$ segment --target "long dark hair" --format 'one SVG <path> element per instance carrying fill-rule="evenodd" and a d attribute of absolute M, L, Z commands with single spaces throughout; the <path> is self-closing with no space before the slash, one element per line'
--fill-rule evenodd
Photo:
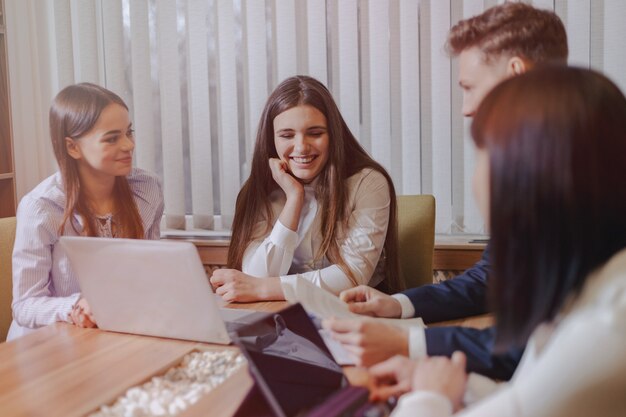
<path fill-rule="evenodd" d="M 612 82 L 597 72 L 577 68 L 554 67 L 535 70 L 500 84 L 482 102 L 473 121 L 472 134 L 478 147 L 488 150 L 490 165 L 490 217 L 493 269 L 491 288 L 491 300 L 497 316 L 497 349 L 504 350 L 511 344 L 524 345 L 532 332 L 539 323 L 553 319 L 569 296 L 578 294 L 589 274 L 626 246 L 626 162 L 626 98 Z"/>
<path fill-rule="evenodd" d="M 94 217 L 82 193 L 77 161 L 68 154 L 66 147 L 66 137 L 78 140 L 93 128 L 104 109 L 111 104 L 117 104 L 129 110 L 123 100 L 116 94 L 100 86 L 89 83 L 82 83 L 66 87 L 57 94 L 50 108 L 49 119 L 51 140 L 57 162 L 61 173 L 66 200 L 63 220 L 58 232 L 63 234 L 68 219 L 75 232 L 79 233 L 77 226 L 73 220 L 72 213 L 77 212 L 83 220 L 84 226 L 81 234 L 88 236 L 97 236 L 97 229 L 94 222 Z M 119 176 L 115 178 L 114 193 L 116 209 L 115 218 L 117 226 L 118 237 L 136 238 L 140 239 L 144 237 L 144 227 L 126 177 Z"/>
<path fill-rule="evenodd" d="M 253 236 L 254 227 L 259 220 L 267 220 L 266 234 L 271 226 L 273 216 L 269 196 L 278 186 L 273 179 L 268 163 L 269 158 L 278 158 L 275 146 L 273 124 L 274 118 L 283 112 L 299 105 L 309 105 L 316 108 L 326 117 L 329 140 L 329 159 L 319 176 L 316 189 L 321 219 L 322 244 L 317 255 L 318 259 L 324 256 L 337 265 L 356 283 L 353 274 L 342 259 L 337 241 L 338 224 L 347 224 L 349 217 L 347 179 L 365 168 L 370 168 L 379 172 L 388 180 L 390 198 L 390 212 L 388 228 L 382 256 L 385 256 L 386 278 L 382 285 L 389 291 L 402 290 L 397 255 L 397 235 L 396 194 L 391 178 L 383 167 L 371 158 L 354 137 L 341 115 L 330 93 L 322 83 L 308 76 L 294 76 L 283 81 L 269 97 L 262 113 L 258 128 L 250 175 L 244 184 L 237 198 L 232 237 L 228 258 L 228 267 L 240 269 L 244 252 L 251 240 L 259 236 Z"/>

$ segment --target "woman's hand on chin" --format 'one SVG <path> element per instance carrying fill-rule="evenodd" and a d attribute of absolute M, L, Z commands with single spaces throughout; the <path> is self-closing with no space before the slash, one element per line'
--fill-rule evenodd
<path fill-rule="evenodd" d="M 277 300 L 284 300 L 279 277 L 263 278 L 255 277 L 234 269 L 218 269 L 213 272 L 210 281 L 215 290 L 216 294 L 220 295 L 226 302 L 247 302 Z"/>
<path fill-rule="evenodd" d="M 287 162 L 278 158 L 271 158 L 269 161 L 269 165 L 271 170 L 273 179 L 281 188 L 285 193 L 288 199 L 302 199 L 304 195 L 304 187 L 289 171 L 289 167 Z"/>

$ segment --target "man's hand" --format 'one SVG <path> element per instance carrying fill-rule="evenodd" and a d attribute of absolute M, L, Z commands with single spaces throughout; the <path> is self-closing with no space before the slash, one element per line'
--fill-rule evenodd
<path fill-rule="evenodd" d="M 361 285 L 356 287 L 345 290 L 340 293 L 340 299 L 347 303 L 351 311 L 358 314 L 368 315 L 380 317 L 400 318 L 402 314 L 402 310 L 400 302 L 392 296 L 383 293 L 371 287 L 365 285 Z"/>
<path fill-rule="evenodd" d="M 332 337 L 341 343 L 346 350 L 352 355 L 358 365 L 368 367 L 385 360 L 395 355 L 408 355 L 408 333 L 405 329 L 363 318 L 365 319 L 331 319 L 323 321 L 323 327 L 331 331 Z"/>

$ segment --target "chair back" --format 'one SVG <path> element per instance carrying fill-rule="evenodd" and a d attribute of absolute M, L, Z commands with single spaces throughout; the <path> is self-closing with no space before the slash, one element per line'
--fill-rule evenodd
<path fill-rule="evenodd" d="M 12 321 L 12 311 L 11 307 L 12 299 L 12 255 L 15 237 L 16 221 L 16 217 L 10 217 L 6 218 L 0 218 L 0 342 L 5 342 L 7 334 Z"/>
<path fill-rule="evenodd" d="M 433 262 L 435 226 L 435 198 L 431 195 L 405 195 L 397 197 L 398 215 L 398 240 L 400 273 L 407 288 L 433 283 L 433 272 L 432 268 Z"/>

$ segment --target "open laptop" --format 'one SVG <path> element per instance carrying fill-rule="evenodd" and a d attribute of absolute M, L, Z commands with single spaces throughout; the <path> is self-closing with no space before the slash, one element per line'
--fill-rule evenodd
<path fill-rule="evenodd" d="M 312 320 L 300 304 L 294 304 L 277 313 L 270 314 L 255 322 L 239 327 L 231 337 L 248 360 L 249 371 L 255 381 L 255 385 L 236 414 L 237 417 L 292 417 L 296 416 L 319 417 L 359 416 L 368 417 L 380 417 L 388 415 L 393 403 L 368 403 L 368 391 L 365 387 L 351 386 L 344 375 L 342 368 L 336 362 L 325 344 Z"/>
<path fill-rule="evenodd" d="M 62 236 L 59 243 L 70 260 L 71 266 L 78 279 L 82 295 L 88 301 L 99 328 L 119 332 L 223 344 L 231 342 L 228 331 L 267 315 L 267 313 L 221 308 L 225 304 L 218 295 L 214 294 L 195 246 L 189 242 L 176 242 L 94 237 L 72 237 Z"/>

